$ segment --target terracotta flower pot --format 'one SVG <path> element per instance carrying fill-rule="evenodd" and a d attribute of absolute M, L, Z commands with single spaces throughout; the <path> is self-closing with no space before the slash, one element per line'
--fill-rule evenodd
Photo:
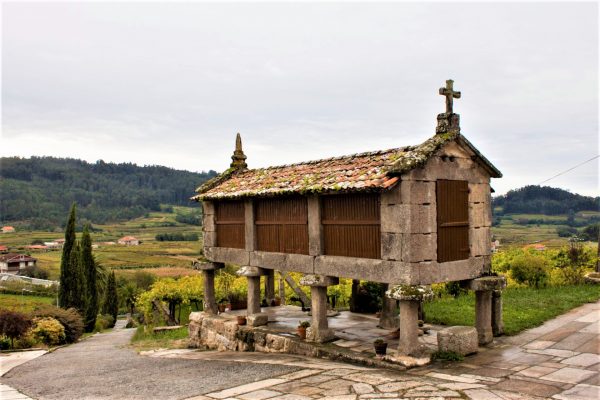
<path fill-rule="evenodd" d="M 246 325 L 247 321 L 246 317 L 242 315 L 239 315 L 235 318 L 237 318 L 237 324 L 240 325 Z"/>
<path fill-rule="evenodd" d="M 304 340 L 305 338 L 306 340 L 306 328 L 304 327 L 297 327 L 297 332 L 299 337 Z"/>

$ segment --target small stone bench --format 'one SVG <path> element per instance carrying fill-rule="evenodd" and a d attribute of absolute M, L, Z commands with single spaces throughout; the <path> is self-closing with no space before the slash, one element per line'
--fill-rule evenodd
<path fill-rule="evenodd" d="M 439 351 L 442 352 L 453 352 L 464 356 L 478 352 L 478 334 L 476 328 L 467 326 L 452 326 L 438 331 L 437 336 Z"/>
<path fill-rule="evenodd" d="M 178 325 L 174 326 L 168 326 L 154 327 L 153 330 L 154 333 L 158 333 L 170 331 L 179 329 L 183 327 L 182 325 Z"/>

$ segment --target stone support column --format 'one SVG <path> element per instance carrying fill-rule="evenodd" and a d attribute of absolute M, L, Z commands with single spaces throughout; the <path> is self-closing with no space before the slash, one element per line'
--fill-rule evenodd
<path fill-rule="evenodd" d="M 469 289 L 475 291 L 476 300 L 475 307 L 475 324 L 478 334 L 479 345 L 484 345 L 493 341 L 492 314 L 492 291 L 501 291 L 506 285 L 506 281 L 504 277 L 500 276 L 489 276 L 471 280 L 468 285 Z M 495 317 L 502 321 L 501 308 L 499 308 L 500 314 Z"/>
<path fill-rule="evenodd" d="M 265 289 L 265 298 L 268 307 L 274 305 L 275 295 L 275 281 L 274 270 L 266 270 L 266 273 L 264 281 Z"/>
<path fill-rule="evenodd" d="M 311 326 L 307 331 L 307 340 L 322 343 L 334 339 L 334 331 L 328 328 L 327 313 L 327 287 L 330 285 L 337 285 L 339 282 L 339 278 L 319 275 L 306 275 L 301 279 L 300 284 L 311 287 L 311 311 L 312 315 Z"/>
<path fill-rule="evenodd" d="M 384 329 L 394 330 L 399 328 L 399 318 L 396 314 L 397 300 L 384 296 L 383 301 L 381 313 L 378 326 Z M 388 285 L 386 283 L 385 292 L 388 288 Z"/>
<path fill-rule="evenodd" d="M 322 229 L 319 197 L 315 195 L 307 197 L 308 236 L 309 234 L 309 255 L 317 256 L 322 254 Z"/>
<path fill-rule="evenodd" d="M 224 263 L 209 262 L 201 263 L 197 262 L 193 264 L 194 268 L 199 270 L 203 273 L 204 296 L 203 300 L 204 312 L 216 315 L 218 313 L 218 309 L 216 301 L 214 283 L 215 271 L 224 267 Z"/>
<path fill-rule="evenodd" d="M 399 337 L 399 345 L 398 350 L 400 355 L 411 355 L 419 353 L 418 330 L 418 314 L 419 300 L 400 300 L 399 315 L 400 324 Z"/>
<path fill-rule="evenodd" d="M 493 336 L 499 336 L 503 335 L 504 331 L 503 315 L 502 294 L 502 290 L 494 290 L 492 293 L 492 328 Z"/>
<path fill-rule="evenodd" d="M 265 270 L 258 267 L 246 266 L 240 268 L 236 273 L 240 276 L 246 276 L 248 285 L 247 306 L 248 324 L 254 326 L 267 324 L 268 320 L 266 314 L 262 314 L 260 305 L 261 301 L 260 296 L 260 277 L 265 274 Z"/>
<path fill-rule="evenodd" d="M 386 292 L 386 297 L 400 301 L 400 313 L 399 318 L 400 330 L 398 351 L 400 355 L 419 356 L 422 352 L 418 339 L 418 317 L 419 303 L 426 300 L 432 299 L 433 295 L 431 288 L 423 286 L 399 285 L 392 288 Z"/>
<path fill-rule="evenodd" d="M 479 345 L 483 345 L 493 341 L 493 337 L 491 317 L 491 301 L 492 291 L 475 291 L 475 323 L 478 334 Z"/>
<path fill-rule="evenodd" d="M 261 312 L 260 289 L 260 276 L 248 276 L 247 279 L 248 292 L 247 299 L 247 314 L 249 315 L 256 314 Z"/>

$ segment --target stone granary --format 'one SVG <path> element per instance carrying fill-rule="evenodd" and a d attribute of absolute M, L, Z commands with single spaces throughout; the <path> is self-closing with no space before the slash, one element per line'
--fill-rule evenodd
<path fill-rule="evenodd" d="M 332 339 L 334 332 L 327 327 L 327 286 L 336 285 L 341 277 L 385 283 L 390 285 L 382 314 L 381 325 L 392 328 L 398 324 L 393 317 L 396 301 L 400 299 L 400 354 L 414 354 L 417 350 L 417 307 L 428 289 L 420 286 L 459 280 L 476 292 L 476 324 L 480 345 L 492 341 L 492 324 L 498 334 L 501 329 L 501 278 L 489 277 L 491 257 L 491 195 L 490 178 L 499 178 L 502 174 L 460 133 L 459 116 L 453 112 L 453 98 L 460 98 L 460 92 L 455 91 L 449 79 L 439 93 L 446 97 L 446 112 L 438 115 L 435 135 L 421 144 L 268 168 L 248 169 L 239 133 L 230 168 L 198 188 L 194 199 L 203 203 L 204 256 L 211 262 L 200 265 L 205 275 L 206 311 L 216 313 L 214 294 L 214 271 L 226 263 L 242 266 L 238 273 L 248 278 L 248 315 L 260 313 L 260 276 L 271 276 L 274 270 L 305 273 L 301 283 L 311 287 L 312 321 L 308 340 L 323 342 Z M 255 323 L 266 319 L 252 317 Z"/>

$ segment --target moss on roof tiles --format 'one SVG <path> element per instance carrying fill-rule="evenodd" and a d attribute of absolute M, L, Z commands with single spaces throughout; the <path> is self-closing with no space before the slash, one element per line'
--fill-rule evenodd
<path fill-rule="evenodd" d="M 421 167 L 445 144 L 458 138 L 461 134 L 453 133 L 438 134 L 419 145 L 379 151 L 369 152 L 285 165 L 256 169 L 239 169 L 231 168 L 198 188 L 194 200 L 228 199 L 261 196 L 273 196 L 291 194 L 305 194 L 342 191 L 346 192 L 359 191 L 379 191 L 391 188 L 398 182 L 397 176 L 406 173 L 415 168 Z"/>

